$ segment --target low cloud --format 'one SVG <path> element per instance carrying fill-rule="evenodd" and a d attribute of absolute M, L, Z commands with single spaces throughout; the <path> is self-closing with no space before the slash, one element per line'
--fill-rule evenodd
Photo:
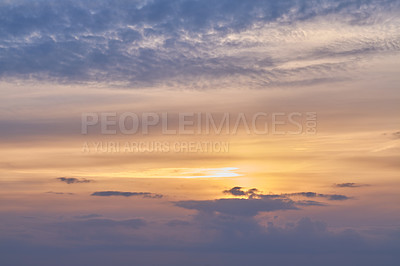
<path fill-rule="evenodd" d="M 49 191 L 45 193 L 49 194 L 64 195 L 74 195 L 74 193 L 61 192 L 57 192 Z"/>
<path fill-rule="evenodd" d="M 196 210 L 202 212 L 208 213 L 212 213 L 216 212 L 230 215 L 239 216 L 244 216 L 251 217 L 256 215 L 260 212 L 268 212 L 282 210 L 294 210 L 299 209 L 295 206 L 295 202 L 288 199 L 270 199 L 266 198 L 264 199 L 226 199 L 208 200 L 198 201 L 194 200 L 173 202 L 175 205 L 182 208 Z"/>
<path fill-rule="evenodd" d="M 328 206 L 325 203 L 313 200 L 295 200 L 291 197 L 322 198 L 332 201 L 340 201 L 350 199 L 350 198 L 344 195 L 336 194 L 324 194 L 313 192 L 304 192 L 281 194 L 262 194 L 258 189 L 254 188 L 246 190 L 241 187 L 237 186 L 223 191 L 223 193 L 243 198 L 224 198 L 213 200 L 193 200 L 173 202 L 175 206 L 181 207 L 187 209 L 196 210 L 202 213 L 216 213 L 239 217 L 253 217 L 262 212 L 268 212 L 286 210 L 298 210 L 300 206 Z"/>
<path fill-rule="evenodd" d="M 303 200 L 301 201 L 296 201 L 296 205 L 305 206 L 325 206 L 327 205 L 321 202 L 310 200 Z"/>
<path fill-rule="evenodd" d="M 351 198 L 349 197 L 344 195 L 336 194 L 324 194 L 312 192 L 297 192 L 299 193 L 294 193 L 284 194 L 284 195 L 289 197 L 292 196 L 300 196 L 310 198 L 317 198 L 315 197 L 325 198 L 329 200 L 347 200 Z"/>
<path fill-rule="evenodd" d="M 228 190 L 224 190 L 223 193 L 228 194 L 235 196 L 245 196 L 249 199 L 288 199 L 291 197 L 297 196 L 309 198 L 325 198 L 329 200 L 347 200 L 351 198 L 345 195 L 335 194 L 325 194 L 313 192 L 298 192 L 294 193 L 276 194 L 262 194 L 258 189 L 254 188 L 250 189 L 246 191 L 241 187 L 234 187 Z M 306 201 L 303 201 L 303 205 L 304 205 Z M 314 200 L 314 205 L 317 205 Z M 318 204 L 323 205 L 322 202 Z M 348 184 L 354 184 L 353 182 Z"/>
<path fill-rule="evenodd" d="M 242 190 L 242 187 L 237 186 L 228 190 L 222 191 L 226 194 L 230 194 L 234 196 L 248 196 L 250 198 L 256 195 L 259 191 L 255 188 L 250 189 L 246 191 Z"/>
<path fill-rule="evenodd" d="M 164 196 L 160 194 L 156 194 L 148 192 L 131 192 L 113 191 L 99 191 L 91 194 L 91 196 L 100 196 L 105 197 L 114 196 L 133 197 L 153 198 L 161 198 Z"/>
<path fill-rule="evenodd" d="M 242 190 L 242 187 L 234 187 L 228 190 L 223 191 L 224 193 L 229 194 L 236 196 L 242 196 L 246 195 L 246 192 Z"/>
<path fill-rule="evenodd" d="M 63 177 L 56 178 L 62 182 L 64 182 L 68 184 L 81 183 L 87 183 L 92 182 L 92 180 L 84 179 L 72 178 L 64 177 Z"/>
<path fill-rule="evenodd" d="M 69 224 L 83 227 L 87 226 L 93 228 L 105 227 L 107 228 L 119 226 L 126 227 L 133 229 L 136 229 L 146 225 L 146 221 L 142 219 L 134 219 L 122 220 L 102 219 L 88 219 L 88 220 L 73 222 L 69 222 Z"/>
<path fill-rule="evenodd" d="M 191 223 L 187 221 L 182 220 L 178 220 L 174 219 L 176 220 L 171 220 L 166 223 L 167 226 L 172 227 L 185 227 L 191 225 Z"/>
<path fill-rule="evenodd" d="M 73 218 L 80 219 L 89 219 L 102 217 L 102 215 L 96 214 L 87 214 L 85 215 L 78 215 L 73 217 Z"/>
<path fill-rule="evenodd" d="M 358 187 L 369 186 L 365 184 L 349 183 L 340 183 L 338 184 L 334 184 L 335 187 L 344 188 L 353 188 Z"/>

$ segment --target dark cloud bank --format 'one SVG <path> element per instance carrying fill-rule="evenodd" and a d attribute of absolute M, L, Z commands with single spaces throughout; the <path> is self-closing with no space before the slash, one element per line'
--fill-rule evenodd
<path fill-rule="evenodd" d="M 74 219 L 42 224 L 24 224 L 25 228 L 30 228 L 25 235 L 16 235 L 4 234 L 0 239 L 0 261 L 5 265 L 29 265 L 32 261 L 44 266 L 53 265 L 57 261 L 61 261 L 56 265 L 108 265 L 112 264 L 131 265 L 261 265 L 267 263 L 273 265 L 326 265 L 330 266 L 339 265 L 382 265 L 395 266 L 399 259 L 400 229 L 372 230 L 370 239 L 366 230 L 358 231 L 350 229 L 331 230 L 325 222 L 317 221 L 304 217 L 294 221 L 283 223 L 275 222 L 279 212 L 297 211 L 301 218 L 301 208 L 305 206 L 325 205 L 307 198 L 319 198 L 332 201 L 331 195 L 317 193 L 263 194 L 257 189 L 246 190 L 240 187 L 235 187 L 223 193 L 241 197 L 210 200 L 192 200 L 169 202 L 178 207 L 196 211 L 190 219 L 150 220 L 137 217 L 129 219 L 109 219 L 100 214 L 82 214 L 71 217 Z M 105 196 L 138 196 L 153 195 L 152 193 L 138 192 L 99 191 L 94 193 Z M 272 214 L 263 221 L 256 217 L 261 212 Z M 301 197 L 305 200 L 294 200 Z"/>

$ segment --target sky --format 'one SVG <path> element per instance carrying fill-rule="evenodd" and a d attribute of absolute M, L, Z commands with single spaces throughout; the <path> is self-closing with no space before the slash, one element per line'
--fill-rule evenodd
<path fill-rule="evenodd" d="M 0 0 L 0 264 L 8 266 L 20 265 L 252 265 L 400 265 L 400 198 L 399 194 L 400 110 L 400 2 L 394 0 L 344 1 L 325 0 L 246 1 L 172 0 L 134 1 Z"/>

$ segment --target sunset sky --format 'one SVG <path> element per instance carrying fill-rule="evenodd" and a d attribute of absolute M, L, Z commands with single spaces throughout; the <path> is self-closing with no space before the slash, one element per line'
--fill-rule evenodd
<path fill-rule="evenodd" d="M 346 1 L 322 0 L 253 1 L 227 0 L 127 0 L 101 1 L 3 0 L 0 6 L 0 266 L 37 265 L 43 266 L 64 265 L 288 265 L 369 265 L 398 266 L 400 259 L 400 1 L 392 0 Z M 218 127 L 226 114 L 229 122 L 219 133 L 210 129 L 208 115 Z M 124 132 L 136 126 L 137 133 Z M 133 114 L 139 119 L 135 125 Z"/>

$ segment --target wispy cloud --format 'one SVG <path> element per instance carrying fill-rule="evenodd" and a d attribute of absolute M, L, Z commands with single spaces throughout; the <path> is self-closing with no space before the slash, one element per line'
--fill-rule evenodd
<path fill-rule="evenodd" d="M 334 184 L 335 187 L 344 188 L 353 188 L 358 187 L 369 186 L 366 184 L 350 183 L 340 183 L 338 184 Z"/>
<path fill-rule="evenodd" d="M 99 191 L 91 194 L 91 196 L 98 196 L 107 197 L 114 196 L 133 197 L 154 198 L 161 198 L 164 196 L 160 194 L 156 194 L 148 192 L 131 192 L 113 191 Z"/>
<path fill-rule="evenodd" d="M 49 191 L 45 193 L 49 194 L 62 195 L 74 195 L 74 193 L 66 192 L 57 192 Z"/>
<path fill-rule="evenodd" d="M 64 182 L 68 184 L 81 183 L 88 183 L 92 182 L 92 180 L 84 179 L 73 178 L 65 177 L 60 177 L 56 179 L 61 180 L 59 181 Z"/>
<path fill-rule="evenodd" d="M 224 190 L 223 193 L 228 194 L 235 196 L 245 196 L 250 199 L 260 198 L 265 199 L 273 199 L 282 198 L 282 199 L 296 196 L 310 198 L 325 198 L 329 200 L 346 200 L 351 198 L 349 197 L 344 195 L 336 194 L 325 194 L 313 192 L 298 192 L 294 193 L 272 194 L 264 194 L 257 189 L 255 188 L 250 189 L 246 191 L 241 187 L 234 187 L 228 190 Z M 348 183 L 351 184 L 353 183 Z"/>
<path fill-rule="evenodd" d="M 299 193 L 296 193 L 282 194 L 289 197 L 292 196 L 300 196 L 310 198 L 317 198 L 315 197 L 325 198 L 329 200 L 347 200 L 351 198 L 349 197 L 344 195 L 336 194 L 324 194 L 312 192 L 297 192 Z"/>

